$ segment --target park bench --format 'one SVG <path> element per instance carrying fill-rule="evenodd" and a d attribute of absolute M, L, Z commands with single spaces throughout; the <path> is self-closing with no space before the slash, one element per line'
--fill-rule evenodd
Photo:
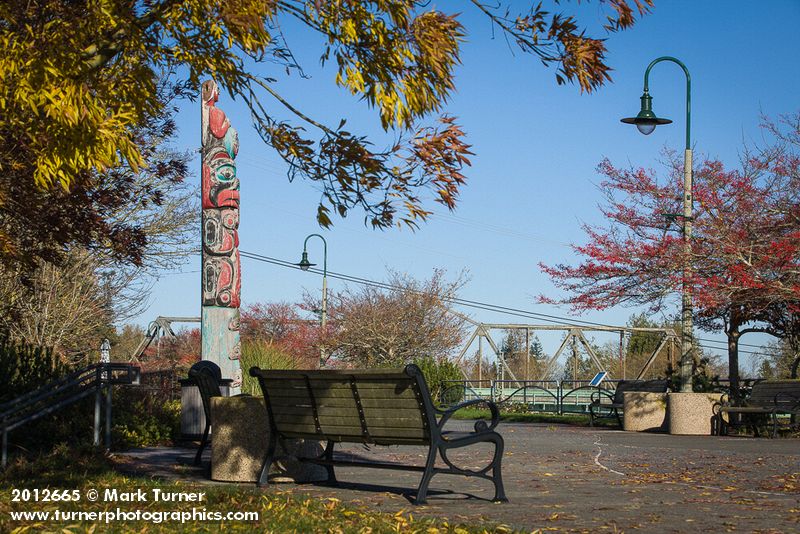
<path fill-rule="evenodd" d="M 593 392 L 590 398 L 589 413 L 590 411 L 590 426 L 594 425 L 595 419 L 615 417 L 620 427 L 623 426 L 621 415 L 624 409 L 624 393 L 629 392 L 639 392 L 666 393 L 668 389 L 668 381 L 664 379 L 657 379 L 653 380 L 622 380 L 617 383 L 615 391 L 612 393 L 606 390 L 599 389 Z"/>
<path fill-rule="evenodd" d="M 763 380 L 754 383 L 750 395 L 742 402 L 734 404 L 730 401 L 716 404 L 714 408 L 715 414 L 715 431 L 720 435 L 726 434 L 731 422 L 725 420 L 722 414 L 743 414 L 747 425 L 751 426 L 755 435 L 758 436 L 758 422 L 767 417 L 771 418 L 773 439 L 777 434 L 778 422 L 778 415 L 788 415 L 793 416 L 800 415 L 800 380 Z"/>
<path fill-rule="evenodd" d="M 499 411 L 493 403 L 483 400 L 472 400 L 442 411 L 435 407 L 421 371 L 416 365 L 408 365 L 404 370 L 333 370 L 303 371 L 250 369 L 250 375 L 257 378 L 263 392 L 271 430 L 258 485 L 266 485 L 269 469 L 274 460 L 278 439 L 308 439 L 328 442 L 323 453 L 317 458 L 299 459 L 325 466 L 330 484 L 336 482 L 334 466 L 354 466 L 421 471 L 423 475 L 416 494 L 416 504 L 425 504 L 431 478 L 437 474 L 458 474 L 470 477 L 478 477 L 492 481 L 495 489 L 494 501 L 506 501 L 501 475 L 501 463 L 504 447 L 503 437 L 494 430 L 499 421 Z M 334 444 L 343 442 L 382 445 L 417 445 L 429 447 L 425 466 L 403 465 L 394 463 L 338 460 L 333 457 Z M 446 457 L 449 450 L 468 446 L 486 441 L 494 445 L 493 457 L 488 466 L 477 470 L 460 469 Z M 473 432 L 453 432 L 444 430 L 445 424 L 457 410 L 480 403 L 488 404 L 492 416 L 492 422 L 477 421 Z M 438 455 L 447 468 L 434 466 Z"/>

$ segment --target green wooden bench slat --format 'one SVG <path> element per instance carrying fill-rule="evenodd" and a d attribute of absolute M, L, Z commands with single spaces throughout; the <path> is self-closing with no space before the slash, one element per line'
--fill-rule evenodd
<path fill-rule="evenodd" d="M 403 427 L 390 427 L 374 427 L 370 429 L 369 437 L 374 439 L 379 438 L 399 437 L 423 439 L 426 437 L 423 428 L 412 429 Z M 327 423 L 321 423 L 322 434 L 348 435 L 358 437 L 357 441 L 362 441 L 363 436 L 361 425 L 354 425 Z M 283 432 L 295 432 L 306 433 L 310 436 L 318 437 L 313 421 L 309 424 L 304 424 L 300 422 L 292 423 L 284 422 L 278 425 L 278 429 Z"/>
<path fill-rule="evenodd" d="M 300 422 L 304 424 L 308 423 L 313 425 L 315 421 L 313 415 L 309 414 L 298 415 L 294 414 L 274 414 L 274 420 L 277 426 L 281 429 L 284 424 L 292 424 Z M 345 417 L 327 415 L 318 417 L 321 424 L 325 423 L 347 425 L 362 428 L 359 416 L 351 417 Z"/>
<path fill-rule="evenodd" d="M 400 401 L 418 401 L 413 391 L 407 390 L 397 394 L 385 389 L 383 390 L 374 389 L 372 390 L 359 390 L 359 395 L 363 401 L 371 400 L 386 401 L 384 400 L 396 399 Z M 312 394 L 317 401 L 321 403 L 328 401 L 334 402 L 347 401 L 353 401 L 353 395 L 352 390 L 336 389 L 334 390 L 312 390 Z M 283 391 L 278 392 L 273 388 L 268 388 L 268 392 L 271 402 L 275 402 L 284 403 L 299 399 L 310 399 L 309 392 L 301 390 Z"/>
<path fill-rule="evenodd" d="M 387 427 L 394 428 L 419 429 L 424 429 L 423 421 L 419 418 L 414 419 L 408 418 L 392 418 L 389 425 L 386 418 L 375 418 L 370 421 L 369 416 L 367 419 L 367 426 L 369 433 L 373 433 L 374 429 Z M 328 425 L 343 425 L 357 427 L 361 430 L 361 420 L 357 417 L 320 416 L 319 421 L 321 426 Z M 279 429 L 283 428 L 285 424 L 293 424 L 298 423 L 314 425 L 314 420 L 313 416 L 305 415 L 301 416 L 293 415 L 274 415 L 274 420 Z"/>
<path fill-rule="evenodd" d="M 415 418 L 404 417 L 406 418 L 394 417 L 389 419 L 384 416 L 378 416 L 366 415 L 368 432 L 372 434 L 379 428 L 387 428 L 424 429 L 424 425 L 422 419 L 418 416 Z M 299 415 L 297 414 L 274 414 L 274 420 L 279 429 L 283 429 L 288 424 L 301 424 L 314 426 L 315 421 L 312 415 L 308 414 Z M 319 415 L 319 421 L 321 426 L 330 425 L 340 425 L 357 427 L 361 433 L 362 428 L 359 416 L 351 417 L 327 415 Z M 387 425 L 387 420 L 391 423 Z"/>

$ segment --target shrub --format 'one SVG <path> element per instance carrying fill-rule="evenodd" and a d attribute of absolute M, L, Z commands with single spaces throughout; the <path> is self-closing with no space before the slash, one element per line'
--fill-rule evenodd
<path fill-rule="evenodd" d="M 54 379 L 64 375 L 70 370 L 53 352 L 50 348 L 35 347 L 24 343 L 16 343 L 9 340 L 7 336 L 0 336 L 0 402 L 5 402 L 25 393 L 29 392 Z"/>
<path fill-rule="evenodd" d="M 693 366 L 692 385 L 692 392 L 719 392 L 725 389 L 720 382 L 720 375 L 712 375 L 709 370 L 709 358 L 704 357 L 696 361 Z M 669 365 L 666 371 L 667 378 L 670 382 L 670 387 L 671 391 L 680 391 L 680 384 L 681 380 L 679 367 L 675 368 Z M 742 394 L 740 393 L 740 399 Z"/>
<path fill-rule="evenodd" d="M 155 445 L 168 443 L 178 436 L 180 423 L 180 401 L 166 401 L 163 394 L 155 394 L 151 389 L 124 388 L 114 387 L 112 419 L 112 444 L 118 448 Z M 93 424 L 94 396 L 90 395 L 74 404 L 27 424 L 11 433 L 11 449 L 25 451 L 33 455 L 50 450 L 58 443 L 69 443 L 76 446 L 89 445 L 93 442 Z M 36 389 L 42 385 L 66 374 L 71 369 L 54 356 L 51 350 L 11 342 L 6 338 L 0 336 L 0 402 L 8 401 L 20 395 Z"/>
<path fill-rule="evenodd" d="M 181 405 L 179 400 L 175 400 L 163 402 L 154 402 L 153 397 L 143 392 L 132 390 L 121 390 L 113 404 L 112 444 L 115 449 L 122 449 L 132 447 L 140 447 L 170 444 L 180 436 L 180 419 Z"/>
<path fill-rule="evenodd" d="M 464 379 L 463 375 L 457 364 L 448 358 L 434 358 L 429 356 L 417 358 L 412 362 L 421 369 L 430 390 L 431 396 L 434 401 L 440 401 L 448 404 L 458 402 L 463 396 L 463 390 L 455 388 L 449 390 L 446 399 L 440 399 L 439 396 L 444 391 L 443 384 L 447 381 L 459 381 Z"/>
<path fill-rule="evenodd" d="M 254 366 L 263 369 L 297 369 L 297 363 L 294 357 L 272 342 L 259 339 L 243 341 L 240 359 L 243 374 L 242 393 L 247 393 L 253 395 L 262 395 L 261 390 L 257 380 L 249 375 L 249 369 Z"/>

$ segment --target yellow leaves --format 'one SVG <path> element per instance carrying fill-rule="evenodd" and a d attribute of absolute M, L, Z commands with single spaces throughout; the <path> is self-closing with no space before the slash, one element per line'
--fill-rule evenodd
<path fill-rule="evenodd" d="M 356 25 L 352 19 L 348 19 L 343 22 L 341 29 L 341 39 L 342 43 L 348 43 L 353 42 L 357 40 L 357 34 Z"/>
<path fill-rule="evenodd" d="M 320 5 L 314 14 L 319 17 L 322 26 L 329 34 L 330 42 L 335 50 L 339 69 L 335 80 L 338 85 L 346 87 L 352 94 L 363 94 L 368 103 L 377 108 L 384 129 L 410 127 L 416 119 L 438 109 L 453 88 L 453 68 L 458 62 L 458 44 L 464 34 L 455 16 L 448 16 L 433 10 L 415 16 L 409 5 L 401 2 L 380 3 L 376 6 L 359 2 Z"/>
<path fill-rule="evenodd" d="M 329 501 L 325 504 L 323 504 L 323 508 L 328 511 L 332 511 L 335 510 L 340 502 L 340 500 L 335 498 L 328 498 L 325 500 Z"/>
<path fill-rule="evenodd" d="M 50 3 L 49 9 L 64 10 L 63 17 L 54 16 L 35 31 L 28 25 L 19 33 L 7 32 L 0 35 L 0 106 L 4 111 L 5 128 L 17 132 L 25 150 L 12 152 L 19 160 L 6 158 L 0 164 L 8 168 L 30 168 L 30 177 L 40 187 L 48 189 L 57 185 L 68 190 L 78 177 L 94 170 L 101 171 L 125 162 L 135 169 L 141 165 L 141 155 L 131 136 L 132 128 L 158 108 L 155 95 L 149 93 L 153 86 L 140 78 L 142 61 L 133 54 L 127 61 L 108 66 L 100 77 L 87 70 L 87 60 L 100 54 L 101 35 L 106 35 L 122 23 L 115 11 L 119 6 L 117 2 L 106 0 L 90 4 L 90 8 L 70 19 L 67 15 L 74 15 L 64 4 Z M 133 49 L 142 51 L 141 44 L 131 43 Z"/>

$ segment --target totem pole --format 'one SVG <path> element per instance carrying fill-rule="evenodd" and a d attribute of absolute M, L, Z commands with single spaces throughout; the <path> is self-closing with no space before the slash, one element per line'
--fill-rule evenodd
<path fill-rule="evenodd" d="M 202 297 L 201 320 L 202 359 L 214 361 L 221 369 L 223 378 L 233 379 L 231 394 L 238 393 L 243 378 L 239 360 L 241 351 L 240 338 L 240 260 L 238 248 L 239 204 L 239 186 L 234 159 L 238 151 L 238 135 L 223 111 L 215 106 L 220 93 L 215 81 L 207 81 L 202 84 L 202 147 L 201 151 L 202 173 L 202 266 L 201 271 Z"/>

